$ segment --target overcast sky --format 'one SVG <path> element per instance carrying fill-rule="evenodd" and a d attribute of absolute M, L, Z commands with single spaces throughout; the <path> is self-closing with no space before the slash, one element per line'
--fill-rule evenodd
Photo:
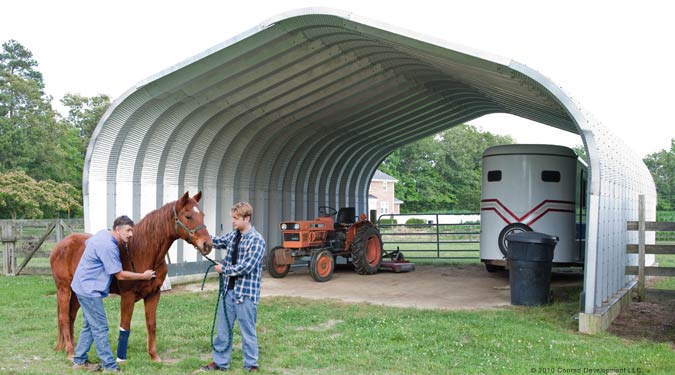
<path fill-rule="evenodd" d="M 334 8 L 417 33 L 515 60 L 540 72 L 560 86 L 607 127 L 624 140 L 642 157 L 663 150 L 670 150 L 670 142 L 675 136 L 675 124 L 671 109 L 675 104 L 675 75 L 672 70 L 675 65 L 675 21 L 668 1 L 526 1 L 522 0 L 500 1 L 473 0 L 461 1 L 422 0 L 410 1 L 302 1 L 288 0 L 266 1 L 218 1 L 70 0 L 50 1 L 22 0 L 2 3 L 0 21 L 0 43 L 14 38 L 32 52 L 45 79 L 46 90 L 57 102 L 67 92 L 90 96 L 104 93 L 115 99 L 139 82 L 171 66 L 254 27 L 270 18 L 294 9 L 312 7 Z M 582 144 L 579 136 L 506 115 L 491 115 L 471 122 L 483 129 L 495 133 L 512 135 L 521 143 L 554 143 L 572 146 Z"/>

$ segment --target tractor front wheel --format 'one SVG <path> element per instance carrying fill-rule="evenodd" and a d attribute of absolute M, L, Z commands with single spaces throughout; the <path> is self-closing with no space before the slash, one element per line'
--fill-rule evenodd
<path fill-rule="evenodd" d="M 310 274 L 313 279 L 318 282 L 324 282 L 330 280 L 332 276 L 334 269 L 334 258 L 332 253 L 329 250 L 325 249 L 313 253 L 311 259 L 309 267 Z"/>
<path fill-rule="evenodd" d="M 266 265 L 268 272 L 272 277 L 277 278 L 281 278 L 285 277 L 288 273 L 290 269 L 290 265 L 286 264 L 277 264 L 275 261 L 275 252 L 280 251 L 286 250 L 281 246 L 277 246 L 268 252 L 267 258 Z"/>
<path fill-rule="evenodd" d="M 351 246 L 351 250 L 352 262 L 355 267 L 356 272 L 363 275 L 368 275 L 375 274 L 379 269 L 382 259 L 382 243 L 379 231 L 374 226 L 364 225 L 357 232 Z"/>

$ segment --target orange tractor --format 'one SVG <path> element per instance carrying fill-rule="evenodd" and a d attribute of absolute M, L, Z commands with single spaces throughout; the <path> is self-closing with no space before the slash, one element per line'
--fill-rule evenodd
<path fill-rule="evenodd" d="M 279 278 L 285 277 L 297 259 L 309 257 L 309 269 L 311 277 L 316 281 L 321 282 L 330 280 L 334 270 L 336 257 L 341 256 L 347 258 L 354 266 L 357 273 L 366 275 L 375 274 L 380 267 L 383 255 L 383 250 L 380 232 L 377 227 L 361 213 L 360 220 L 355 221 L 355 209 L 351 207 L 341 208 L 339 212 L 332 207 L 322 206 L 319 210 L 320 217 L 312 220 L 300 221 L 285 221 L 280 224 L 283 240 L 283 246 L 277 246 L 268 253 L 266 264 L 268 272 L 272 277 Z M 332 219 L 337 213 L 337 219 Z"/>

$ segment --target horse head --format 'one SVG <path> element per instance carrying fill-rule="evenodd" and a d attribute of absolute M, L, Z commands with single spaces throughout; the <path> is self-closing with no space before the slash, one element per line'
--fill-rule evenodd
<path fill-rule="evenodd" d="M 187 191 L 176 203 L 174 210 L 174 224 L 176 232 L 179 237 L 191 244 L 203 255 L 208 255 L 211 251 L 213 246 L 211 237 L 204 224 L 204 214 L 199 208 L 198 203 L 201 198 L 201 191 L 192 197 L 190 197 Z"/>

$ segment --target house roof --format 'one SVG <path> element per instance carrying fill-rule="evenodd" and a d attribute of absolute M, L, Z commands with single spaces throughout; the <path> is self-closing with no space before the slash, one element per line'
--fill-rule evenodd
<path fill-rule="evenodd" d="M 371 180 L 391 181 L 397 182 L 398 180 L 391 176 L 379 170 L 376 170 Z"/>

